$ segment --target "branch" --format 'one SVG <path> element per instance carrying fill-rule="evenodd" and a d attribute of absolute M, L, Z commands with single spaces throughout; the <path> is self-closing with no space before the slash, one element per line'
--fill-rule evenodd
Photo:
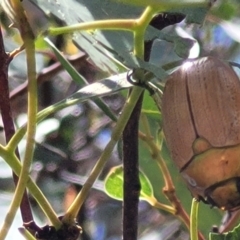
<path fill-rule="evenodd" d="M 0 68 L 0 106 L 2 119 L 4 127 L 6 142 L 8 143 L 11 138 L 15 133 L 14 122 L 12 117 L 12 113 L 9 96 L 8 75 L 8 68 L 11 58 L 11 56 L 7 55 L 4 48 L 3 39 L 1 28 L 0 29 L 0 57 L 1 61 Z M 29 201 L 27 194 L 25 190 L 20 206 L 21 214 L 23 222 L 28 222 L 33 220 L 33 218 Z M 16 186 L 18 181 L 18 177 L 13 172 L 13 178 Z M 18 149 L 16 149 L 16 155 L 20 160 L 20 157 Z"/>

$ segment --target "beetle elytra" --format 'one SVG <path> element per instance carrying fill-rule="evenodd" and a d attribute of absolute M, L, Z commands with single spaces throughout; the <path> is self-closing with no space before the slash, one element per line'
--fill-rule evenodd
<path fill-rule="evenodd" d="M 240 206 L 240 82 L 238 77 L 232 67 L 217 58 L 211 57 L 205 57 L 200 59 L 188 62 L 175 71 L 167 80 L 163 94 L 162 102 L 163 128 L 167 144 L 173 160 L 179 169 L 193 196 L 198 199 L 223 209 L 232 210 Z"/>

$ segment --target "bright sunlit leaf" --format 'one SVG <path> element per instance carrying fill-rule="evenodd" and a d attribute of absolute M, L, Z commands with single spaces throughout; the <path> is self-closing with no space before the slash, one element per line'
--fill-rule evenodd
<path fill-rule="evenodd" d="M 105 180 L 105 184 L 104 189 L 105 187 L 105 192 L 111 197 L 118 200 L 123 200 L 123 180 L 124 182 L 123 175 L 123 166 L 121 165 L 111 169 Z M 150 182 L 146 176 L 143 172 L 139 171 L 139 175 L 141 186 L 140 199 L 144 200 L 147 196 L 148 198 L 153 196 L 153 190 Z"/>

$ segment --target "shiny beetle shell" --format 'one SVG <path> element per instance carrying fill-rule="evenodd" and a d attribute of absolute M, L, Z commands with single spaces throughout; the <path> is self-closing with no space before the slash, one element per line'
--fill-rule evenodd
<path fill-rule="evenodd" d="M 232 210 L 240 206 L 240 83 L 238 77 L 232 68 L 227 64 L 222 61 L 212 57 L 206 57 L 191 62 L 187 62 L 172 74 L 167 80 L 162 99 L 163 128 L 167 144 L 173 160 L 177 165 L 193 196 L 208 203 L 223 209 L 227 209 Z"/>

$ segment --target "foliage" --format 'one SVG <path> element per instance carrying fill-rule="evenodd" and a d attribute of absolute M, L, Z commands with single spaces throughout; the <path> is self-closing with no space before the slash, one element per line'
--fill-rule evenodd
<path fill-rule="evenodd" d="M 139 194 L 140 201 L 138 223 L 139 235 L 138 239 L 150 239 L 154 237 L 166 239 L 186 239 L 190 227 L 189 218 L 191 197 L 171 161 L 161 129 L 161 96 L 167 76 L 187 58 L 194 58 L 206 55 L 216 55 L 223 59 L 239 61 L 238 28 L 231 19 L 239 14 L 240 4 L 236 1 L 175 1 L 153 0 L 149 1 L 97 0 L 39 1 L 2 0 L 1 24 L 4 43 L 0 51 L 2 61 L 0 83 L 0 105 L 3 124 L 3 142 L 0 146 L 1 166 L 1 190 L 8 199 L 0 199 L 2 209 L 0 239 L 12 239 L 20 236 L 13 235 L 16 229 L 22 225 L 17 212 L 20 208 L 24 227 L 19 230 L 25 239 L 114 239 L 121 239 L 121 205 L 118 200 L 124 200 L 126 163 L 121 160 L 126 158 L 126 139 L 120 139 L 136 114 L 139 103 L 141 111 L 139 134 L 139 141 L 133 137 L 130 142 L 137 143 L 139 154 L 139 179 L 141 187 Z M 220 222 L 222 212 L 201 203 L 199 217 L 199 234 L 195 231 L 191 234 L 194 239 L 207 237 L 211 226 Z M 210 239 L 237 239 L 239 229 L 237 228 L 226 234 L 210 234 Z M 26 203 L 27 199 L 25 189 L 29 191 L 29 200 L 33 210 L 34 219 Z M 12 175 L 9 167 L 19 178 L 16 188 L 12 182 Z M 219 229 L 235 226 L 234 222 L 227 227 L 223 224 Z M 149 52 L 146 51 L 148 42 L 152 44 Z M 41 228 L 37 226 L 36 221 L 45 226 Z M 10 21 L 14 28 L 7 28 Z M 123 228 L 123 235 L 129 233 Z M 192 231 L 198 226 L 193 224 Z M 15 218 L 14 226 L 9 230 Z M 193 212 L 192 220 L 196 217 Z M 130 162 L 135 159 L 126 159 Z"/>

